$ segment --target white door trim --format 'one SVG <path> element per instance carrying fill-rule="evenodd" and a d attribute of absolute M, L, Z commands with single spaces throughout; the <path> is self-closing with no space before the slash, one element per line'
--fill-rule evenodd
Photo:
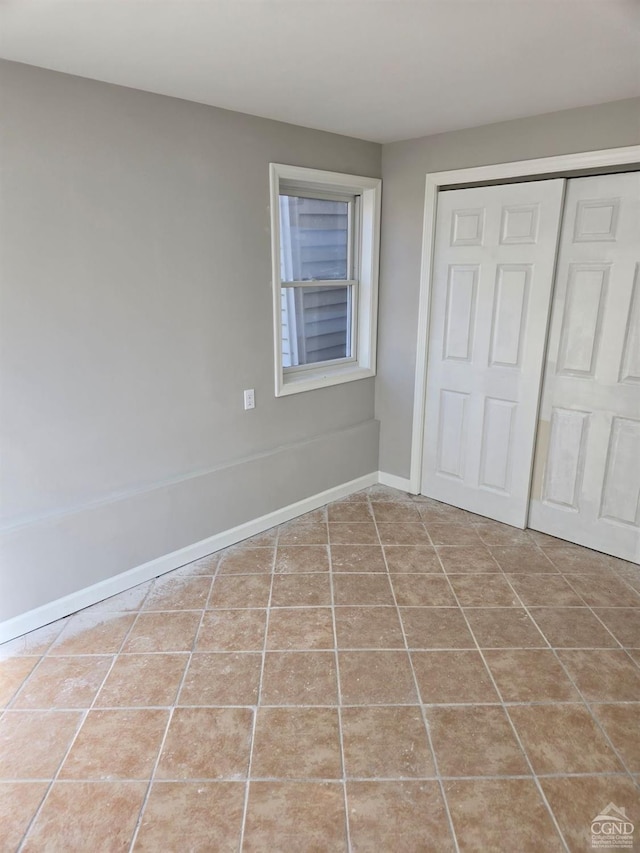
<path fill-rule="evenodd" d="M 423 234 L 419 298 L 418 324 L 410 471 L 410 492 L 419 493 L 421 488 L 422 455 L 425 414 L 427 367 L 427 351 L 433 254 L 438 193 L 442 187 L 466 186 L 478 183 L 497 183 L 520 178 L 543 178 L 566 176 L 607 167 L 640 165 L 640 145 L 631 146 L 461 169 L 426 174 Z"/>

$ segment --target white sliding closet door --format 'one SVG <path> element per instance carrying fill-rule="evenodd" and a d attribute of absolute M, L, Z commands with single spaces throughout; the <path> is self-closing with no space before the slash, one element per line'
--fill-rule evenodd
<path fill-rule="evenodd" d="M 422 486 L 423 494 L 521 528 L 526 524 L 541 377 L 564 186 L 563 179 L 440 192 L 437 207 L 426 404 Z"/>
<path fill-rule="evenodd" d="M 530 527 L 626 559 L 640 561 L 640 173 L 579 178 L 568 180 L 538 434 L 530 519 Z"/>

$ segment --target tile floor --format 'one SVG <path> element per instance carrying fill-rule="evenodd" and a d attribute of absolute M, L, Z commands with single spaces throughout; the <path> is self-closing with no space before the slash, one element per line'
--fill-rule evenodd
<path fill-rule="evenodd" d="M 635 823 L 636 850 L 640 848 L 640 568 L 533 532 L 519 531 L 440 504 L 377 486 L 110 599 L 0 648 L 0 851 L 14 851 L 292 851 L 520 851 L 591 851 L 590 821 L 612 801 Z"/>

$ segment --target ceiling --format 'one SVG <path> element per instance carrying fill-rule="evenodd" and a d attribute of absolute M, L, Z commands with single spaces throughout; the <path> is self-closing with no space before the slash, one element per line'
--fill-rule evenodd
<path fill-rule="evenodd" d="M 640 2 L 633 0 L 333 0 L 0 0 L 0 57 L 99 80 L 379 142 L 386 142 L 640 95 Z"/>

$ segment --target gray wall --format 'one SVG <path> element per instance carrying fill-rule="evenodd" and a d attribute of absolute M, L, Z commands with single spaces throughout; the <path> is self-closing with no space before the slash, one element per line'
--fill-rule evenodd
<path fill-rule="evenodd" d="M 401 477 L 409 477 L 416 351 L 417 322 L 425 176 L 431 172 L 630 145 L 640 144 L 640 98 L 566 111 L 432 136 L 383 146 L 383 192 L 378 359 L 378 375 L 376 381 L 376 414 L 380 422 L 380 470 Z"/>
<path fill-rule="evenodd" d="M 0 432 L 4 562 L 0 579 L 0 621 L 247 520 L 377 469 L 377 425 L 374 420 L 374 381 L 368 380 L 276 399 L 273 390 L 273 365 L 268 166 L 270 161 L 379 177 L 382 151 L 379 145 L 1 61 L 2 169 L 0 210 L 1 338 Z M 256 388 L 256 410 L 243 412 L 242 389 Z"/>

